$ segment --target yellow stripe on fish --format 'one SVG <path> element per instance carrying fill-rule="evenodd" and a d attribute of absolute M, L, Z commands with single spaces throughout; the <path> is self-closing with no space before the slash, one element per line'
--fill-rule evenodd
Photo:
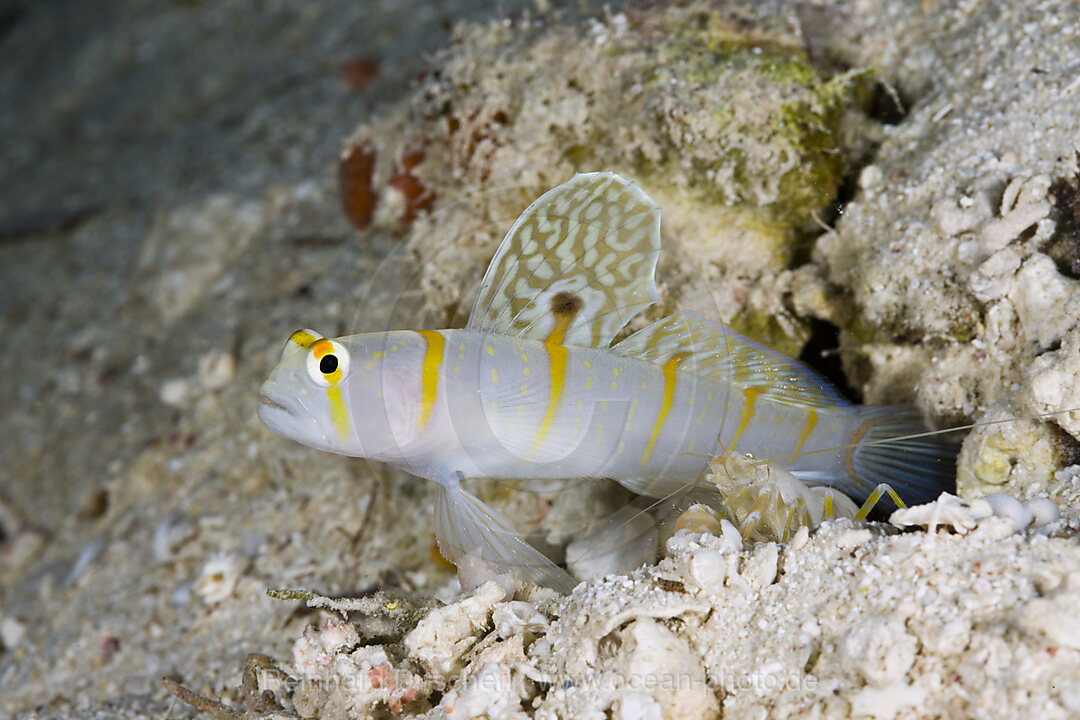
<path fill-rule="evenodd" d="M 419 417 L 417 423 L 419 431 L 423 431 L 430 421 L 438 396 L 439 379 L 444 357 L 445 341 L 441 333 L 437 331 L 422 330 L 416 332 L 427 340 L 427 347 L 423 360 L 421 370 L 421 396 Z"/>
<path fill-rule="evenodd" d="M 549 359 L 550 383 L 548 406 L 533 444 L 533 453 L 539 450 L 553 423 L 564 390 L 568 352 L 564 345 L 567 329 L 581 308 L 580 300 L 574 295 L 567 293 L 557 293 L 551 300 L 550 308 L 555 322 L 554 327 L 544 342 Z"/>
<path fill-rule="evenodd" d="M 664 387 L 662 401 L 648 441 L 640 462 L 641 467 L 646 465 L 674 402 L 675 391 L 677 379 L 676 370 L 686 355 L 682 353 L 676 353 L 663 367 Z"/>

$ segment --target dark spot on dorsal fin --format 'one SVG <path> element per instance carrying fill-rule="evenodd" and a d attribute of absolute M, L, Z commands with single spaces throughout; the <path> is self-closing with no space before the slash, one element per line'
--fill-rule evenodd
<path fill-rule="evenodd" d="M 560 291 L 551 298 L 551 311 L 558 317 L 566 317 L 573 318 L 582 308 L 584 304 L 583 300 L 578 296 L 570 292 L 564 291 Z"/>

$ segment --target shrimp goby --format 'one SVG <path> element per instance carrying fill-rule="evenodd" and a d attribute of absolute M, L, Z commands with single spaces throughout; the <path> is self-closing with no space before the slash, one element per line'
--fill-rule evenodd
<path fill-rule="evenodd" d="M 906 503 L 930 500 L 953 484 L 955 449 L 948 440 L 925 434 L 921 418 L 908 407 L 855 407 L 803 363 L 690 311 L 664 317 L 612 345 L 625 324 L 658 299 L 654 275 L 660 248 L 660 210 L 642 190 L 613 172 L 579 174 L 539 198 L 516 220 L 491 261 L 466 328 L 368 333 L 331 339 L 309 329 L 294 332 L 263 388 L 259 416 L 276 433 L 321 450 L 386 462 L 437 483 L 434 531 L 444 557 L 478 577 L 476 567 L 489 567 L 492 574 L 567 590 L 574 584 L 569 575 L 526 541 L 501 514 L 462 487 L 462 480 L 481 478 L 511 483 L 552 479 L 610 478 L 639 495 L 662 499 L 700 485 L 712 458 L 737 452 L 773 458 L 775 466 L 798 478 L 775 492 L 793 499 L 796 484 L 827 486 L 862 501 L 886 481 Z M 746 516 L 760 525 L 771 513 L 751 503 Z"/>

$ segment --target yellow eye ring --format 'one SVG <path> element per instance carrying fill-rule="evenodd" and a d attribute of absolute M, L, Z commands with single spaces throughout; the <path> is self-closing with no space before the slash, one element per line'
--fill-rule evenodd
<path fill-rule="evenodd" d="M 323 338 L 312 343 L 307 359 L 307 370 L 310 377 L 316 384 L 325 387 L 330 387 L 338 384 L 348 375 L 350 364 L 349 354 L 345 347 L 336 341 Z"/>

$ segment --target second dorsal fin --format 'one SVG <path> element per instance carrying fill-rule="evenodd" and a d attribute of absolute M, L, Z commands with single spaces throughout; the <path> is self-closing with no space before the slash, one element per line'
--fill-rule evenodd
<path fill-rule="evenodd" d="M 488 267 L 467 326 L 476 330 L 538 340 L 553 338 L 560 344 L 588 347 L 606 347 L 630 318 L 658 299 L 653 278 L 660 247 L 660 210 L 652 200 L 634 184 L 610 172 L 581 174 L 542 195 L 521 214 L 506 236 Z"/>
<path fill-rule="evenodd" d="M 683 311 L 667 317 L 635 333 L 613 347 L 614 353 L 663 365 L 679 355 L 678 372 L 696 374 L 710 379 L 728 381 L 741 388 L 760 388 L 758 395 L 781 403 L 819 407 L 832 407 L 849 404 L 830 384 L 805 365 L 727 327 L 708 320 L 693 311 Z"/>

